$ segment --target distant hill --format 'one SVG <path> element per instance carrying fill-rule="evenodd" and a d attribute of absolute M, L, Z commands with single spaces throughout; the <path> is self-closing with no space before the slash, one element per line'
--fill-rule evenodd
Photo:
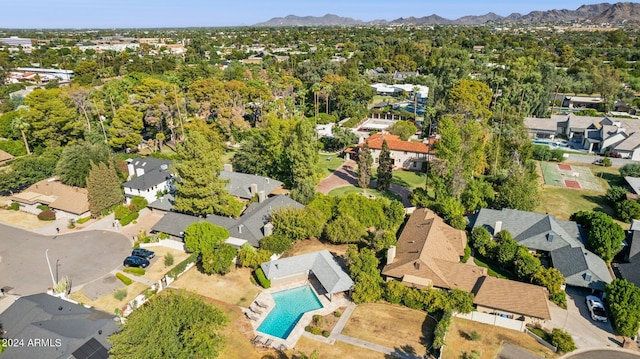
<path fill-rule="evenodd" d="M 594 23 L 612 23 L 631 22 L 640 23 L 640 3 L 622 2 L 613 4 L 604 3 L 589 5 L 582 5 L 577 10 L 559 9 L 539 11 L 533 11 L 525 15 L 516 12 L 505 17 L 492 13 L 478 16 L 474 15 L 465 16 L 454 20 L 444 18 L 436 14 L 420 17 L 399 18 L 391 21 L 380 19 L 367 22 L 351 18 L 328 14 L 321 17 L 307 16 L 302 17 L 293 15 L 282 17 L 273 18 L 265 22 L 255 24 L 255 26 L 266 26 L 270 27 L 285 26 L 349 26 L 372 25 L 480 25 L 490 23 L 520 23 L 524 24 L 547 23 L 558 23 L 578 21 L 590 21 Z"/>

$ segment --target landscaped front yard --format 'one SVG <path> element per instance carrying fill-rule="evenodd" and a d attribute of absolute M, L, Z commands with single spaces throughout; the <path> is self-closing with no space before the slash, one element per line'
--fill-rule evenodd
<path fill-rule="evenodd" d="M 508 342 L 527 350 L 534 354 L 544 358 L 555 358 L 560 356 L 538 343 L 531 337 L 524 333 L 504 328 L 480 323 L 458 318 L 453 318 L 449 330 L 446 335 L 446 344 L 442 357 L 445 359 L 458 359 L 465 353 L 469 354 L 474 350 L 481 352 L 480 359 L 492 359 L 496 357 L 500 351 L 503 343 Z M 473 340 L 474 336 L 474 332 L 478 334 L 477 340 Z"/>
<path fill-rule="evenodd" d="M 337 169 L 345 162 L 344 158 L 338 156 L 338 154 L 319 154 L 319 166 L 321 170 L 321 177 L 324 178 L 331 174 Z"/>
<path fill-rule="evenodd" d="M 342 196 L 346 195 L 350 193 L 362 193 L 364 192 L 362 188 L 353 186 L 347 186 L 343 187 L 336 188 L 330 191 L 327 195 L 334 196 Z M 379 198 L 384 197 L 389 199 L 401 201 L 401 199 L 398 195 L 394 193 L 389 191 L 381 192 L 377 190 L 373 189 L 367 189 L 366 193 L 370 195 L 375 196 L 375 198 Z"/>
<path fill-rule="evenodd" d="M 436 322 L 424 312 L 390 304 L 376 303 L 358 305 L 341 334 L 371 342 L 391 348 L 395 348 L 402 351 L 424 356 L 433 339 L 433 332 Z"/>

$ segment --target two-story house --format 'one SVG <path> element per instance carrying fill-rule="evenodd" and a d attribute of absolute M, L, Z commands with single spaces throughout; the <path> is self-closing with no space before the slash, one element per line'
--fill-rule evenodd
<path fill-rule="evenodd" d="M 167 193 L 173 190 L 173 177 L 169 169 L 173 161 L 153 158 L 127 159 L 128 181 L 122 184 L 127 202 L 128 204 L 134 196 L 140 196 L 145 198 L 150 203 L 154 202 L 160 195 Z"/>
<path fill-rule="evenodd" d="M 387 134 L 375 134 L 363 140 L 368 144 L 371 151 L 372 156 L 374 160 L 374 166 L 377 166 L 379 162 L 379 157 L 382 151 L 383 142 L 386 141 L 389 148 L 394 167 L 400 168 L 408 170 L 419 171 L 423 168 L 423 164 L 431 160 L 435 155 L 432 146 L 432 141 L 428 144 L 421 142 L 402 141 L 398 136 Z M 356 149 L 356 153 L 348 153 L 349 157 L 354 160 L 357 159 L 357 151 L 363 147 L 365 143 L 360 143 Z"/>

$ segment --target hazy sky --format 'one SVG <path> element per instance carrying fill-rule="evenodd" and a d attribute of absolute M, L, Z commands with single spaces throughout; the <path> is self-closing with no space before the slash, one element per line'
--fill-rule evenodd
<path fill-rule="evenodd" d="M 285 16 L 290 14 L 302 16 L 321 16 L 328 13 L 344 16 L 366 21 L 377 19 L 392 20 L 401 17 L 418 17 L 436 14 L 449 19 L 454 19 L 467 15 L 481 15 L 491 12 L 504 16 L 517 12 L 525 14 L 535 10 L 545 10 L 565 8 L 573 10 L 586 3 L 599 3 L 604 1 L 566 0 L 561 2 L 544 0 L 535 1 L 501 0 L 484 1 L 470 0 L 326 0 L 319 1 L 291 0 L 88 0 L 7 0 L 2 6 L 3 15 L 0 19 L 0 28 L 68 28 L 159 27 L 220 26 L 235 26 L 250 25 L 268 20 L 273 17 Z"/>

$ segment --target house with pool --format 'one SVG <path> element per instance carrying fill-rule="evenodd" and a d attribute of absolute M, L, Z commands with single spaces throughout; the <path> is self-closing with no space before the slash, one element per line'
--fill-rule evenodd
<path fill-rule="evenodd" d="M 313 315 L 327 315 L 341 307 L 349 305 L 350 301 L 344 293 L 350 291 L 354 283 L 333 255 L 327 249 L 314 252 L 270 261 L 260 264 L 265 275 L 271 282 L 272 286 L 258 295 L 246 313 L 258 337 L 265 338 L 266 346 L 292 348 L 304 332 L 304 328 L 311 320 Z"/>

